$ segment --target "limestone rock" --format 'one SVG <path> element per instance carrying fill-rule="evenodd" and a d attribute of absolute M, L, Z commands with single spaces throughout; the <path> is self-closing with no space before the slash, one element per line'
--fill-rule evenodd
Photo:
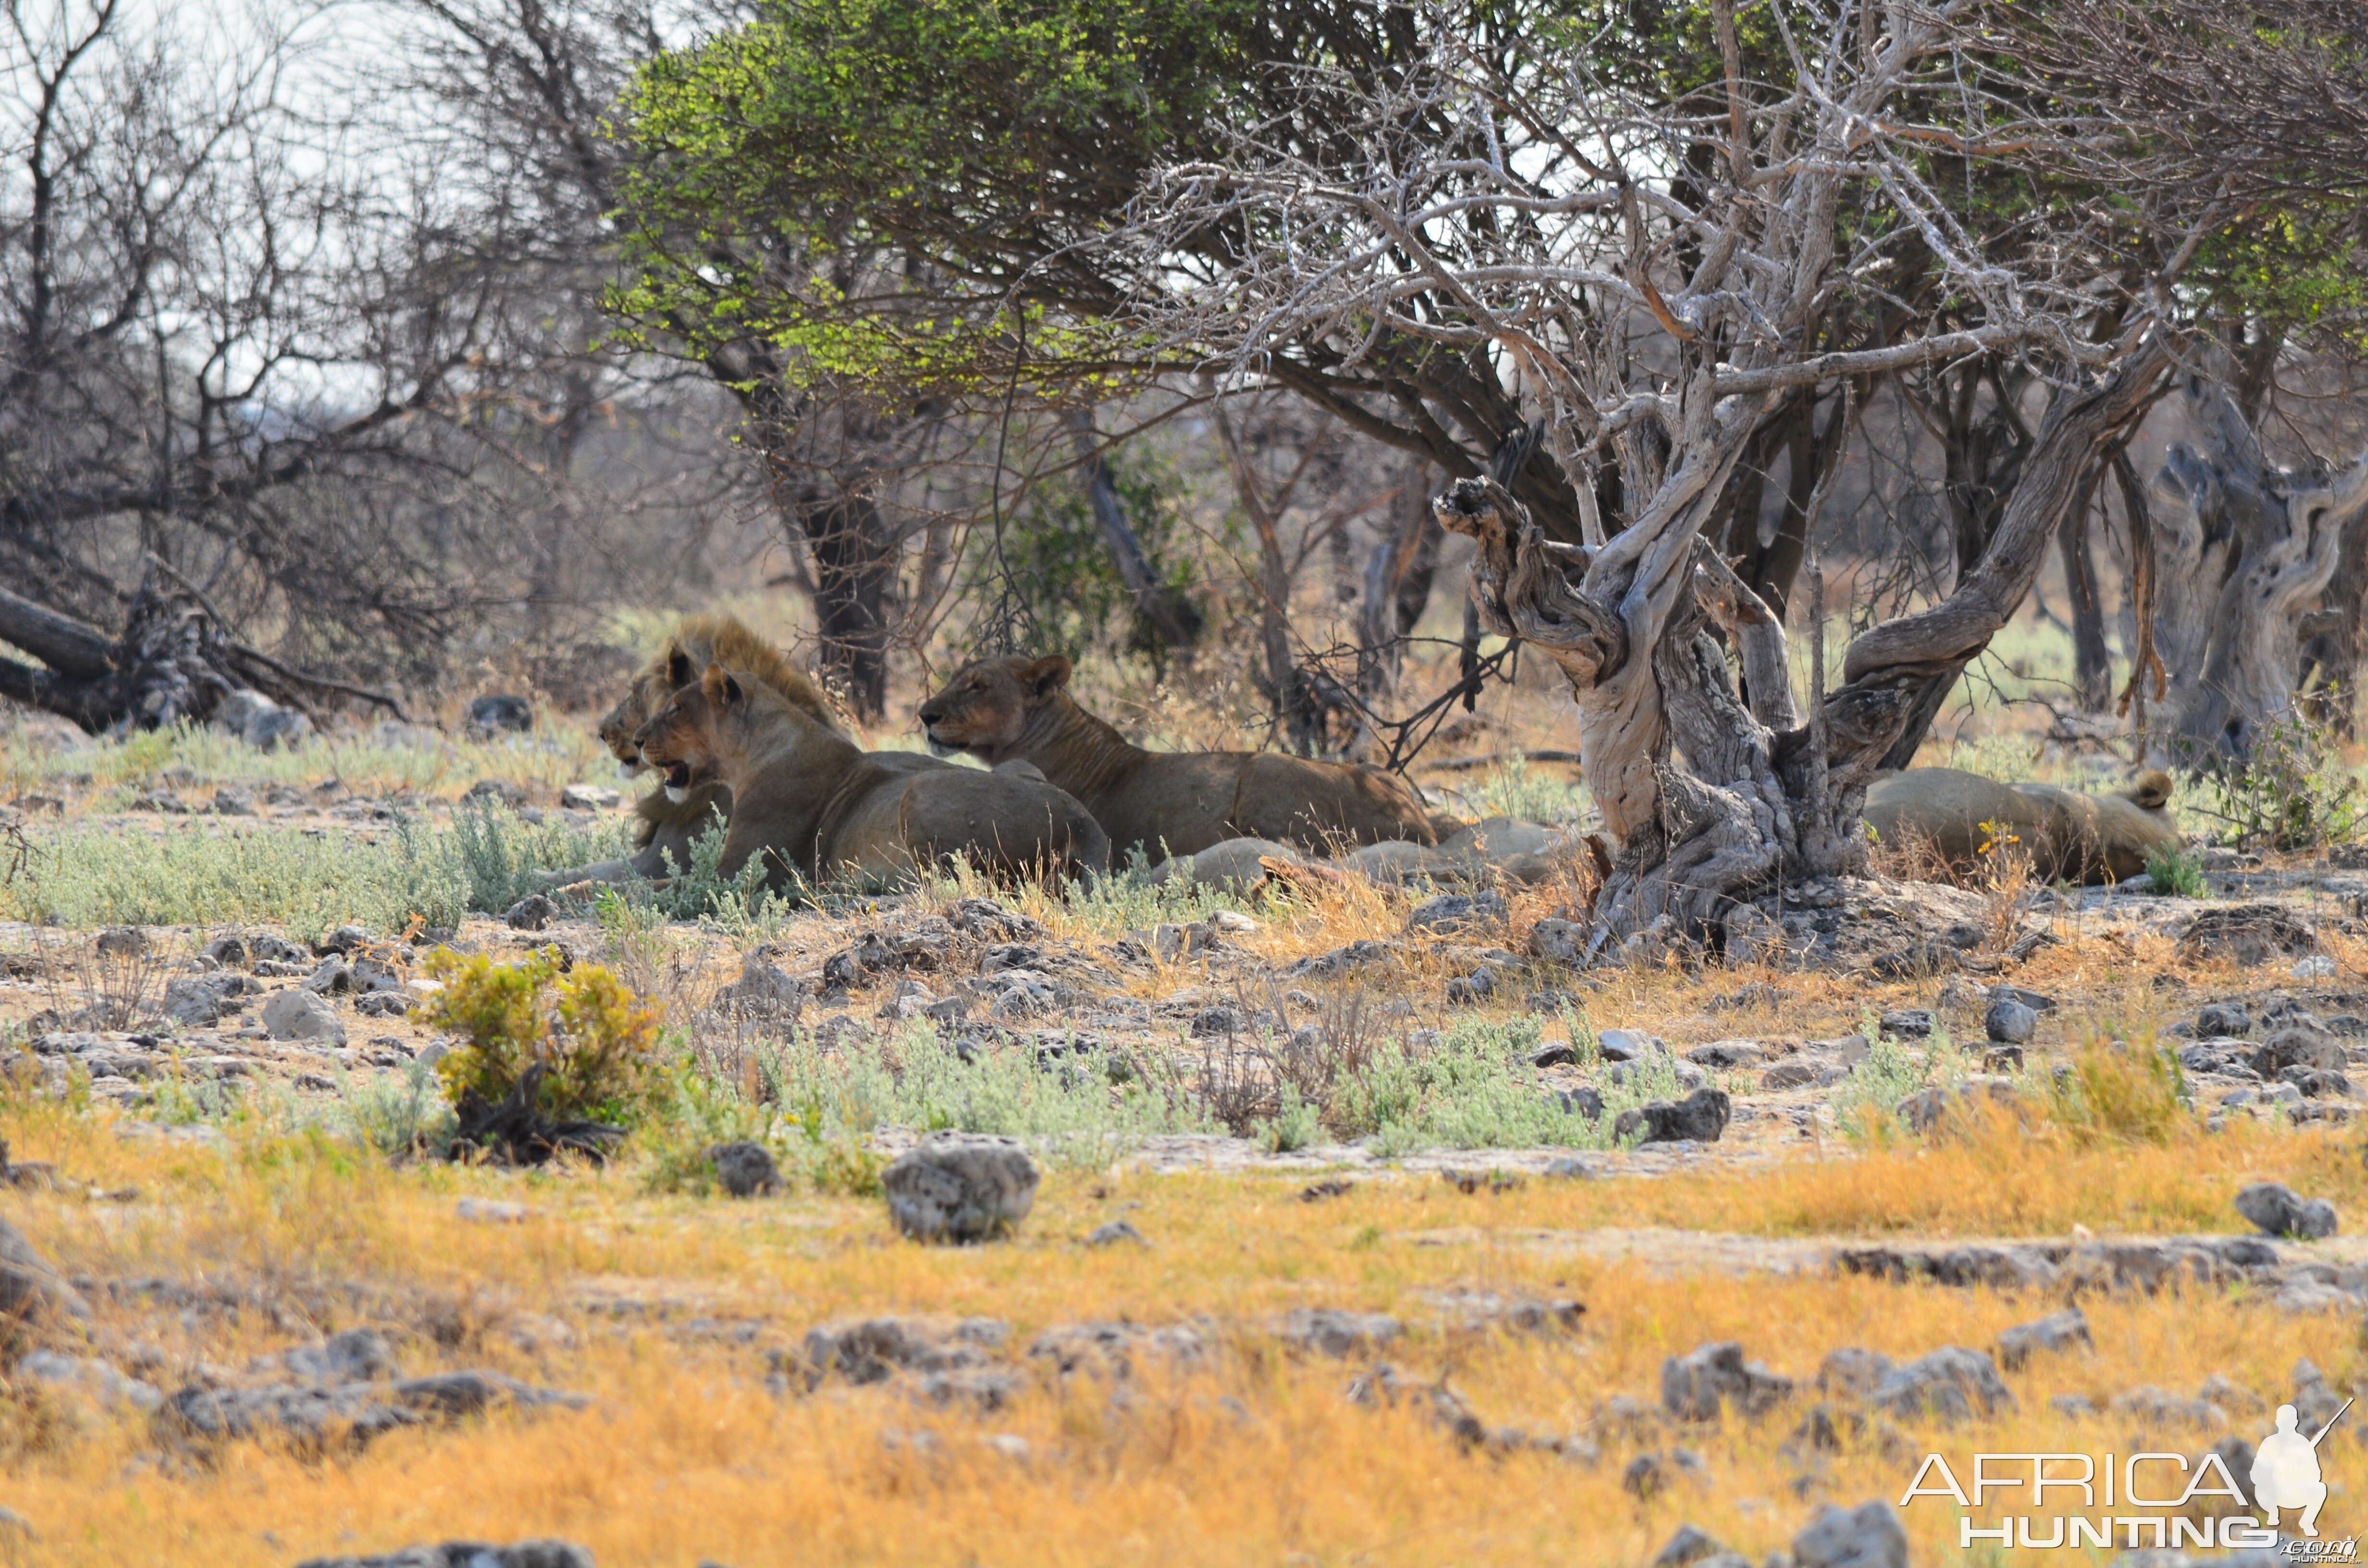
<path fill-rule="evenodd" d="M 891 1165 L 882 1179 L 892 1217 L 905 1235 L 922 1241 L 979 1242 L 1009 1233 L 1030 1210 L 1041 1176 L 1035 1163 L 1017 1139 L 947 1131 L 933 1132 Z"/>
<path fill-rule="evenodd" d="M 2034 1351 L 2063 1352 L 2076 1347 L 2093 1348 L 2093 1340 L 2084 1314 L 2077 1306 L 2005 1331 L 1998 1339 L 1998 1362 L 2009 1371 L 2021 1369 Z"/>
<path fill-rule="evenodd" d="M 1828 1505 L 1793 1541 L 1793 1568 L 1907 1568 L 1908 1554 L 1907 1536 L 1897 1515 L 1889 1502 L 1878 1497 L 1851 1511 Z"/>
<path fill-rule="evenodd" d="M 1929 1415 L 1950 1424 L 1975 1415 L 1986 1416 L 1999 1409 L 2013 1411 L 2017 1403 L 1987 1354 L 1958 1346 L 1946 1346 L 1906 1364 L 1896 1366 L 1876 1387 L 1871 1398 L 1878 1407 L 1903 1417 Z"/>
<path fill-rule="evenodd" d="M 740 1198 L 775 1195 L 783 1189 L 782 1176 L 771 1153 L 760 1143 L 744 1140 L 717 1144 L 703 1151 L 703 1157 L 714 1167 L 720 1183 L 730 1196 Z"/>
<path fill-rule="evenodd" d="M 313 1040 L 336 1048 L 346 1044 L 346 1030 L 331 1005 L 319 994 L 298 986 L 276 992 L 263 1005 L 260 1020 L 270 1038 L 279 1040 Z"/>
<path fill-rule="evenodd" d="M 2285 1185 L 2277 1183 L 2256 1183 L 2240 1190 L 2234 1202 L 2238 1213 L 2267 1234 L 2317 1240 L 2336 1233 L 2339 1217 L 2331 1204 L 2324 1199 L 2305 1200 Z"/>
<path fill-rule="evenodd" d="M 1689 1355 L 1666 1358 L 1661 1370 L 1661 1399 L 1664 1409 L 1679 1420 L 1713 1421 L 1726 1406 L 1745 1415 L 1760 1415 L 1792 1396 L 1793 1380 L 1771 1372 L 1761 1362 L 1745 1362 L 1739 1342 L 1706 1343 Z"/>

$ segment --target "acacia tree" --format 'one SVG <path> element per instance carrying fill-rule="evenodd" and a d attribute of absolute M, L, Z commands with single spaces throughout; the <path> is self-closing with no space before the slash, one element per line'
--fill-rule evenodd
<path fill-rule="evenodd" d="M 2074 499 L 2159 392 L 2170 363 L 2162 289 L 2099 297 L 2093 248 L 2132 233 L 2115 212 L 2065 211 L 2044 245 L 2018 243 L 2002 261 L 1973 210 L 1933 178 L 1931 148 L 1961 160 L 2006 156 L 2055 137 L 2009 94 L 1991 96 L 1973 4 L 1780 0 L 1756 14 L 1779 69 L 1747 78 L 1734 8 L 1717 0 L 1708 9 L 1725 73 L 1703 89 L 1649 96 L 1592 69 L 1590 37 L 1548 28 L 1516 51 L 1484 51 L 1445 35 L 1424 65 L 1372 96 L 1356 159 L 1247 134 L 1219 158 L 1165 169 L 1120 242 L 1142 276 L 1188 274 L 1188 285 L 1143 290 L 1137 326 L 1158 341 L 1230 362 L 1245 380 L 1270 374 L 1278 346 L 1323 345 L 1344 361 L 1384 340 L 1485 362 L 1542 415 L 1577 513 L 1580 539 L 1558 541 L 1521 498 L 1485 477 L 1458 480 L 1436 502 L 1442 524 L 1476 539 L 1475 596 L 1488 623 L 1554 656 L 1576 692 L 1585 772 L 1611 841 L 1612 872 L 1596 904 L 1600 941 L 1752 940 L 1766 920 L 1753 905 L 1780 881 L 1861 869 L 1863 790 L 1911 718 L 1982 649 L 2024 597 Z M 1796 720 L 1781 620 L 1705 539 L 1740 460 L 1781 399 L 1986 354 L 2010 354 L 2053 389 L 1994 533 L 1946 601 L 1864 633 Z M 1869 319 L 1909 253 L 1955 303 L 1952 319 L 1893 315 L 1883 342 L 1824 352 L 1817 324 L 1840 312 Z M 1463 128 L 1447 146 L 1404 128 L 1443 122 Z"/>

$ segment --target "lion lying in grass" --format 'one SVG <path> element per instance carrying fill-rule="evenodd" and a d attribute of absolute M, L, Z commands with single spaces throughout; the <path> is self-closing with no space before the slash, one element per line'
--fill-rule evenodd
<path fill-rule="evenodd" d="M 601 722 L 598 732 L 628 778 L 641 774 L 644 765 L 632 739 L 637 730 L 663 707 L 675 690 L 695 679 L 711 663 L 747 672 L 835 734 L 846 735 L 820 687 L 773 646 L 734 616 L 710 614 L 685 618 L 664 647 L 639 671 L 621 699 Z M 729 820 L 732 795 L 722 780 L 712 780 L 675 801 L 664 788 L 648 792 L 634 806 L 640 824 L 637 851 L 626 863 L 607 862 L 564 875 L 565 880 L 609 881 L 662 877 L 689 868 L 690 846 L 719 816 Z"/>
<path fill-rule="evenodd" d="M 1248 752 L 1153 753 L 1131 744 L 1111 725 L 1083 709 L 1064 689 L 1073 675 L 1070 660 L 1057 655 L 1035 659 L 1013 655 L 975 661 L 957 672 L 918 711 L 930 744 L 940 752 L 965 751 L 995 767 L 1023 758 L 1053 784 L 1081 801 L 1106 830 L 1120 858 L 1138 848 L 1151 860 L 1194 853 L 1233 837 L 1266 838 L 1320 849 L 1393 839 L 1433 846 L 1462 824 L 1427 810 L 1406 783 L 1393 775 L 1348 764 Z"/>
<path fill-rule="evenodd" d="M 995 875 L 1104 873 L 1110 865 L 1110 839 L 1083 806 L 1053 786 L 1020 775 L 935 765 L 915 769 L 898 754 L 867 754 L 756 676 L 710 665 L 698 681 L 685 684 L 632 737 L 641 757 L 662 771 L 668 796 L 688 800 L 701 785 L 719 780 L 731 790 L 734 803 L 718 872 L 734 878 L 754 855 L 762 857 L 768 888 L 779 892 L 838 878 L 874 884 L 903 880 L 917 866 L 936 866 L 962 856 Z"/>
<path fill-rule="evenodd" d="M 1953 870 L 1971 870 L 1980 866 L 1984 843 L 2003 844 L 2009 835 L 2017 848 L 2031 854 L 2034 873 L 2044 880 L 2100 883 L 2122 881 L 2144 872 L 2149 854 L 2177 851 L 2180 840 L 2168 808 L 2172 781 L 2162 771 L 2147 771 L 2123 790 L 2099 796 L 2032 783 L 2011 785 L 1952 768 L 1918 768 L 1880 776 L 1869 790 L 1864 815 L 1881 843 L 1903 846 L 1927 842 Z"/>

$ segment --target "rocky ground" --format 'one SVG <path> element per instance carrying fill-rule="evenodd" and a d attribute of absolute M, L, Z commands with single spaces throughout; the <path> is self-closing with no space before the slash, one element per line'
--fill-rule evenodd
<path fill-rule="evenodd" d="M 2367 871 L 2339 856 L 2274 863 L 2214 853 L 2205 898 L 1846 881 L 1787 890 L 1764 963 L 1577 968 L 1569 886 L 1358 887 L 1068 903 L 1042 892 L 945 887 L 734 925 L 526 899 L 452 923 L 0 924 L 0 1129 L 9 1141 L 0 1306 L 14 1321 L 0 1428 L 0 1561 L 283 1563 L 418 1549 L 404 1564 L 978 1561 L 1023 1538 L 1033 1559 L 1182 1561 L 1888 1562 L 1954 1559 L 1956 1511 L 1899 1495 L 1924 1453 L 2217 1451 L 2240 1477 L 2276 1403 L 2330 1415 L 2361 1369 L 2368 1254 L 2343 1228 L 2368 1185 L 2351 1121 L 2368 1033 Z M 613 968 L 657 1002 L 761 1150 L 745 1171 L 694 1128 L 638 1132 L 614 1165 L 517 1171 L 430 1159 L 411 1138 L 438 1110 L 429 956 L 547 949 Z M 461 796 L 188 780 L 17 801 L 21 834 L 379 835 L 452 819 Z M 1030 1169 L 1022 1212 L 972 1246 L 905 1241 L 876 1185 L 930 1130 L 853 1104 L 923 1076 L 924 1040 L 946 1052 L 951 1123 L 1015 1133 Z M 613 801 L 543 783 L 511 803 L 583 835 L 619 823 Z M 2350 1534 L 2368 1449 L 2345 1437 L 2330 1449 L 2328 1525 Z"/>

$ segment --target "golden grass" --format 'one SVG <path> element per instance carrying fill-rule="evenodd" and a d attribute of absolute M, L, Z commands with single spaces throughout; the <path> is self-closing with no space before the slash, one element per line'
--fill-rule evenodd
<path fill-rule="evenodd" d="M 897 1242 L 875 1204 L 809 1197 L 748 1205 L 640 1197 L 632 1171 L 517 1177 L 450 1167 L 405 1170 L 310 1141 L 236 1143 L 229 1153 L 116 1139 L 96 1119 L 20 1105 L 0 1116 L 18 1156 L 56 1158 L 74 1176 L 142 1190 L 126 1206 L 27 1197 L 11 1217 L 69 1272 L 206 1281 L 259 1291 L 297 1315 L 279 1327 L 252 1309 L 233 1323 L 103 1304 L 94 1331 L 103 1344 L 145 1340 L 177 1366 L 239 1363 L 318 1330 L 377 1322 L 398 1331 L 409 1367 L 485 1366 L 596 1395 L 595 1410 L 394 1436 L 359 1457 L 321 1460 L 243 1443 L 210 1465 L 150 1467 L 142 1423 L 85 1418 L 40 1447 L 22 1403 L 0 1405 L 6 1501 L 40 1527 L 40 1563 L 284 1564 L 316 1551 L 377 1550 L 455 1536 L 566 1535 L 608 1565 L 800 1562 L 1256 1563 L 1640 1562 L 1689 1518 L 1756 1556 L 1790 1540 L 1820 1497 L 1849 1504 L 1904 1487 L 1901 1464 L 1872 1449 L 1838 1455 L 1804 1500 L 1778 1449 L 1791 1418 L 1636 1439 L 1601 1431 L 1602 1461 L 1468 1456 L 1410 1414 L 1360 1411 L 1339 1397 L 1352 1367 L 1280 1357 L 1258 1325 L 1296 1305 L 1394 1312 L 1410 1326 L 1390 1358 L 1413 1377 L 1446 1375 L 1486 1420 L 1552 1434 L 1588 1433 L 1611 1394 L 1654 1403 L 1661 1358 L 1729 1336 L 1797 1379 L 1843 1344 L 1908 1357 L 1942 1344 L 1979 1345 L 2056 1303 L 1810 1273 L 1736 1278 L 1701 1268 L 1682 1234 L 1630 1236 L 1638 1256 L 1620 1259 L 1588 1233 L 1603 1225 L 1791 1235 L 2230 1230 L 2229 1194 L 2250 1178 L 2294 1179 L 2359 1212 L 2368 1175 L 2339 1134 L 2185 1133 L 2167 1145 L 2081 1149 L 1992 1122 L 1960 1141 L 1739 1173 L 1583 1183 L 1533 1181 L 1497 1197 L 1415 1177 L 1361 1181 L 1346 1199 L 1310 1204 L 1281 1176 L 1053 1176 L 1016 1243 L 963 1250 Z M 764 1346 L 790 1346 L 816 1321 L 877 1312 L 992 1313 L 1030 1334 L 1082 1318 L 1215 1319 L 1232 1349 L 1202 1373 L 1146 1377 L 1122 1402 L 1099 1384 L 1034 1385 L 1008 1410 L 984 1416 L 922 1406 L 881 1387 L 778 1399 L 763 1391 Z M 2084 1433 L 2047 1409 L 2048 1396 L 2156 1383 L 2187 1392 L 2214 1369 L 2266 1395 L 2282 1392 L 2298 1354 L 2346 1376 L 2356 1354 L 2351 1326 L 2335 1317 L 2286 1320 L 2264 1335 L 2257 1302 L 2087 1298 L 2100 1352 L 2010 1375 L 2021 1412 L 1980 1432 L 1986 1449 L 2105 1448 L 2127 1436 L 2110 1423 Z M 1567 1340 L 1442 1338 L 1430 1292 L 1451 1287 L 1584 1300 L 1584 1328 Z M 1632 1453 L 1674 1441 L 1700 1449 L 1713 1479 L 1640 1505 L 1618 1485 Z M 523 1199 L 534 1213 L 517 1226 L 461 1221 L 454 1201 L 472 1191 Z M 521 1349 L 507 1331 L 541 1313 L 572 1325 L 575 1349 Z M 681 1334 L 689 1316 L 762 1323 L 755 1346 Z M 1123 1214 L 1155 1244 L 1087 1250 L 1083 1233 Z M 1908 1518 L 1919 1555 L 1953 1542 L 1953 1521 L 1930 1506 Z M 934 1458 L 885 1439 L 926 1429 L 942 1442 Z M 985 1445 L 992 1432 L 1027 1439 L 1025 1461 Z"/>

